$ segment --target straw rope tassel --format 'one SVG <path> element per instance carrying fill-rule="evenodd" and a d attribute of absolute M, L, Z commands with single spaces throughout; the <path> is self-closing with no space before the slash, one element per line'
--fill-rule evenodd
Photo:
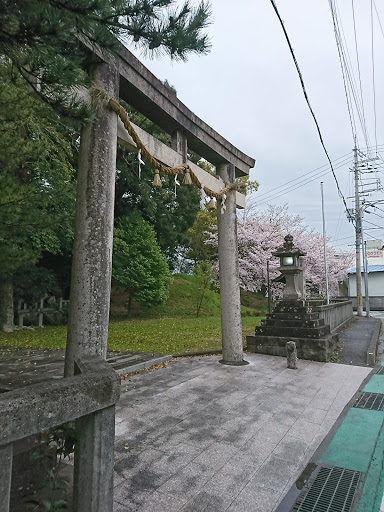
<path fill-rule="evenodd" d="M 191 185 L 192 183 L 192 181 L 189 168 L 186 168 L 182 184 L 185 185 Z"/>
<path fill-rule="evenodd" d="M 157 169 L 155 169 L 155 173 L 153 182 L 153 186 L 159 188 L 163 187 L 162 186 L 162 183 L 160 177 L 159 170 Z"/>
<path fill-rule="evenodd" d="M 216 207 L 216 203 L 214 199 L 212 197 L 206 206 L 207 210 L 211 211 L 215 209 Z"/>

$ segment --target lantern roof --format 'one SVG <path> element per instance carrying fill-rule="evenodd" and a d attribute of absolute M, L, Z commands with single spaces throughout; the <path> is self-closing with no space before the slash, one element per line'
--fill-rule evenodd
<path fill-rule="evenodd" d="M 306 252 L 301 251 L 300 249 L 294 246 L 293 241 L 293 236 L 289 234 L 288 235 L 284 237 L 285 242 L 284 242 L 283 246 L 279 248 L 274 252 L 273 251 L 272 255 L 277 257 L 293 255 L 291 256 L 305 256 Z"/>

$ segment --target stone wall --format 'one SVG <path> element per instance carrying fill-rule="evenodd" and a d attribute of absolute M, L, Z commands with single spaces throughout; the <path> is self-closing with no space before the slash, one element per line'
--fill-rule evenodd
<path fill-rule="evenodd" d="M 370 310 L 373 311 L 384 311 L 384 296 L 371 296 L 369 297 L 370 305 Z M 353 310 L 356 311 L 357 309 L 357 298 L 355 297 L 349 297 L 348 300 L 350 300 L 352 303 Z M 363 296 L 363 306 L 365 306 L 365 300 Z"/>
<path fill-rule="evenodd" d="M 346 300 L 342 301 L 332 302 L 331 304 L 327 305 L 318 306 L 314 308 L 314 311 L 319 312 L 319 317 L 323 319 L 325 324 L 330 326 L 330 331 L 333 332 L 342 328 L 345 324 L 349 323 L 353 316 L 352 300 Z"/>
<path fill-rule="evenodd" d="M 298 359 L 303 359 L 324 362 L 329 362 L 332 354 L 338 341 L 338 334 L 332 334 L 318 339 L 310 338 L 282 337 L 276 336 L 265 336 L 247 335 L 247 349 L 251 352 L 286 357 L 286 345 L 288 341 L 293 341 L 296 343 L 297 355 Z"/>

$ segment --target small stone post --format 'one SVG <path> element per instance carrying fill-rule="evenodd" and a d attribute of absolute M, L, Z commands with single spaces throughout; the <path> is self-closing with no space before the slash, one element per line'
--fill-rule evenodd
<path fill-rule="evenodd" d="M 222 351 L 223 357 L 220 363 L 230 365 L 241 365 L 248 364 L 243 358 L 242 330 L 240 300 L 240 293 L 238 263 L 237 232 L 236 205 L 236 190 L 231 190 L 227 192 L 225 203 L 225 210 L 221 213 L 221 197 L 217 201 L 218 232 L 219 274 L 221 312 L 222 340 Z M 227 183 L 233 183 L 235 179 L 235 167 L 231 164 L 223 164 L 217 167 L 217 174 Z"/>
<path fill-rule="evenodd" d="M 287 368 L 292 369 L 297 369 L 297 355 L 296 344 L 294 341 L 290 341 L 286 343 L 287 363 Z"/>
<path fill-rule="evenodd" d="M 94 102 L 95 114 L 94 121 L 82 129 L 78 174 L 75 236 L 73 253 L 70 301 L 65 366 L 65 376 L 71 376 L 74 372 L 74 358 L 79 355 L 89 355 L 96 354 L 106 358 L 109 315 L 112 261 L 115 179 L 117 142 L 117 116 L 104 101 L 99 104 Z M 92 77 L 94 83 L 110 97 L 118 100 L 119 75 L 118 70 L 106 63 L 97 62 L 94 66 Z"/>

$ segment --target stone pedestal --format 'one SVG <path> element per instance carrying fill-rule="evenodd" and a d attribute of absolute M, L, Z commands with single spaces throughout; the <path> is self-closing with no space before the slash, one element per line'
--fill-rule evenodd
<path fill-rule="evenodd" d="M 284 300 L 279 302 L 273 312 L 267 315 L 266 319 L 262 320 L 261 325 L 256 327 L 254 335 L 247 336 L 247 349 L 251 352 L 282 356 L 286 358 L 286 343 L 293 340 L 296 344 L 298 358 L 320 361 L 329 361 L 338 339 L 337 334 L 330 334 L 330 326 L 324 324 L 324 320 L 319 318 L 319 313 L 313 312 L 311 307 L 304 300 Z"/>

